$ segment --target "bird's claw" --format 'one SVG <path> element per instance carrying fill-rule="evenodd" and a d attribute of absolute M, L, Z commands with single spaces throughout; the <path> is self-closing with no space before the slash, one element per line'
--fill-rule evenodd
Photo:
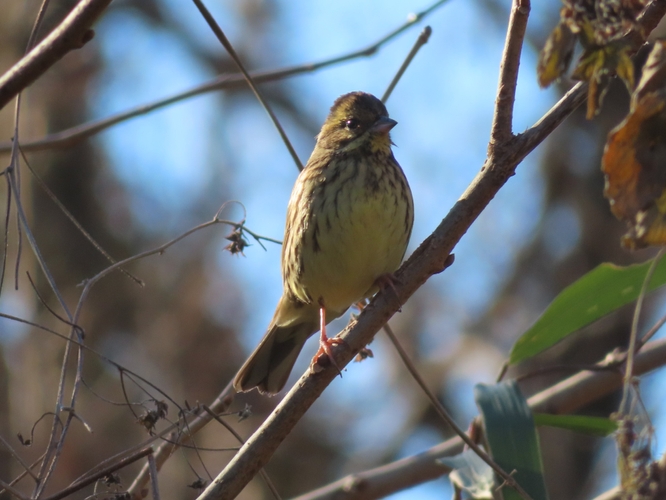
<path fill-rule="evenodd" d="M 337 363 L 336 363 L 333 355 L 332 346 L 343 345 L 349 349 L 347 342 L 343 339 L 338 337 L 321 339 L 320 340 L 320 345 L 319 349 L 313 358 L 309 368 L 312 373 L 320 373 L 328 364 L 332 364 L 337 370 L 341 377 L 342 375 L 341 370 Z"/>

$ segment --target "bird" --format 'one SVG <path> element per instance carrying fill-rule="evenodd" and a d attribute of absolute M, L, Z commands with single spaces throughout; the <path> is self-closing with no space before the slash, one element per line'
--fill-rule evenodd
<path fill-rule="evenodd" d="M 408 182 L 392 151 L 390 131 L 398 123 L 390 118 L 383 102 L 369 93 L 356 91 L 345 94 L 336 99 L 316 139 L 314 150 L 297 179 L 289 200 L 281 258 L 283 293 L 264 337 L 236 375 L 233 384 L 236 392 L 246 392 L 256 388 L 263 394 L 274 395 L 281 391 L 307 339 L 320 330 L 320 347 L 311 364 L 312 370 L 321 355 L 326 354 L 335 366 L 330 346 L 342 343 L 340 339 L 327 337 L 326 325 L 346 312 L 349 307 L 373 296 L 380 288 L 395 287 L 394 273 L 403 260 L 412 230 L 414 215 L 413 197 Z"/>

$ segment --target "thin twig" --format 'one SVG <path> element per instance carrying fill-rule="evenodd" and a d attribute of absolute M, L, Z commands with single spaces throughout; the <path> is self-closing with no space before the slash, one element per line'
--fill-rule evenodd
<path fill-rule="evenodd" d="M 167 437 L 162 436 L 161 441 L 175 446 L 177 448 L 181 448 L 191 450 L 206 452 L 213 452 L 217 453 L 222 452 L 236 452 L 240 449 L 238 446 L 230 447 L 216 448 L 208 447 L 204 447 L 197 445 L 192 445 L 186 444 L 181 440 L 171 440 Z M 206 473 L 211 477 L 207 470 L 206 469 Z"/>
<path fill-rule="evenodd" d="M 15 152 L 13 152 L 11 165 L 6 171 L 6 176 L 9 182 L 9 188 L 13 190 L 15 196 L 17 208 L 16 220 L 17 242 L 17 249 L 14 272 L 14 286 L 15 290 L 19 290 L 19 275 L 21 259 L 23 252 L 23 230 L 21 222 L 21 216 L 19 212 L 21 210 L 20 189 L 20 166 L 18 161 L 18 157 Z M 20 101 L 20 94 L 17 100 Z"/>
<path fill-rule="evenodd" d="M 68 407 L 68 414 L 57 441 L 55 441 L 55 421 L 54 425 L 40 473 L 40 483 L 35 491 L 34 496 L 38 497 L 44 492 L 45 488 L 55 469 L 58 460 L 64 448 L 65 440 L 72 422 L 75 416 L 75 409 L 76 400 L 80 387 L 82 377 L 83 363 L 83 349 L 79 348 L 78 352 L 74 384 L 71 390 Z M 58 390 L 58 394 L 64 393 L 66 368 L 69 352 L 72 344 L 68 342 L 65 349 L 61 373 L 61 381 Z M 56 412 L 60 412 L 65 408 L 59 399 L 56 408 Z M 77 329 L 71 328 L 70 339 L 79 334 Z M 51 454 L 50 464 L 45 471 L 44 466 L 49 464 L 49 454 Z"/>
<path fill-rule="evenodd" d="M 13 486 L 23 479 L 24 477 L 28 476 L 28 471 L 24 471 L 20 474 L 8 484 L 11 486 Z M 45 455 L 42 455 L 29 466 L 30 471 L 31 470 L 41 463 Z M 0 497 L 5 491 L 5 490 L 1 488 L 0 489 Z"/>
<path fill-rule="evenodd" d="M 12 486 L 10 484 L 6 483 L 1 479 L 0 480 L 0 487 L 5 490 L 9 492 L 21 500 L 29 500 L 29 498 L 25 496 L 20 492 Z"/>
<path fill-rule="evenodd" d="M 5 439 L 0 434 L 0 441 L 10 453 L 21 465 L 28 474 L 36 481 L 38 481 L 37 477 L 32 471 L 30 467 L 25 463 L 21 457 Z"/>
<path fill-rule="evenodd" d="M 0 293 L 4 285 L 4 284 L 9 248 L 9 227 L 11 215 L 12 197 L 9 176 L 6 170 L 4 174 L 7 188 L 5 213 L 4 230 L 3 229 L 4 237 L 3 248 L 2 265 L 0 275 Z"/>
<path fill-rule="evenodd" d="M 21 153 L 26 165 L 39 185 L 60 210 L 99 253 L 101 253 L 107 260 L 113 264 L 117 261 L 109 254 L 104 249 L 77 220 L 74 216 L 63 204 L 51 190 L 43 179 L 37 173 L 32 167 L 21 147 Z M 131 279 L 141 287 L 145 286 L 144 282 L 121 267 L 120 271 Z"/>
<path fill-rule="evenodd" d="M 47 311 L 58 320 L 63 323 L 77 330 L 78 330 L 78 336 L 82 339 L 84 336 L 84 332 L 83 328 L 78 325 L 72 323 L 60 315 L 54 310 L 51 307 L 41 295 L 38 290 L 36 285 L 33 280 L 29 272 L 26 271 L 26 275 L 31 286 L 40 303 L 44 306 Z"/>
<path fill-rule="evenodd" d="M 87 479 L 98 472 L 103 465 L 109 463 L 115 463 L 115 461 L 124 459 L 158 440 L 162 439 L 166 435 L 175 431 L 175 428 L 181 423 L 177 423 L 149 437 L 142 442 L 118 453 L 104 460 L 88 471 L 76 481 L 79 482 Z"/>
<path fill-rule="evenodd" d="M 666 322 L 666 315 L 664 315 L 652 326 L 638 342 L 637 347 L 637 351 L 654 336 L 661 328 Z"/>
<path fill-rule="evenodd" d="M 414 45 L 386 90 L 381 99 L 382 103 L 386 103 L 400 79 L 418 52 L 428 41 L 432 32 L 432 28 L 427 25 L 419 35 Z"/>
<path fill-rule="evenodd" d="M 24 211 L 22 205 L 16 185 L 12 178 L 12 175 L 8 175 L 9 184 L 14 196 L 15 204 L 22 225 L 25 230 L 26 236 L 45 277 L 64 312 L 65 312 L 71 323 L 72 316 L 64 299 L 58 289 L 54 279 L 41 253 L 30 228 Z"/>
<path fill-rule="evenodd" d="M 446 422 L 470 449 L 471 449 L 502 478 L 505 484 L 515 489 L 524 499 L 528 500 L 532 498 L 513 477 L 513 476 L 505 471 L 483 450 L 460 428 L 427 385 L 388 324 L 385 324 L 383 329 L 396 350 L 403 363 L 412 377 L 427 397 L 440 418 Z"/>
<path fill-rule="evenodd" d="M 158 473 L 154 457 L 152 453 L 148 457 L 148 465 L 150 473 L 151 483 L 151 487 L 153 500 L 160 500 L 159 488 L 158 483 Z"/>
<path fill-rule="evenodd" d="M 37 38 L 37 34 L 41 26 L 49 4 L 51 0 L 43 0 L 38 12 L 26 45 L 26 49 L 24 55 L 28 54 L 33 47 Z"/>
<path fill-rule="evenodd" d="M 188 424 L 187 430 L 177 437 L 178 439 L 172 439 L 168 442 L 162 443 L 154 453 L 158 470 L 174 452 L 181 442 L 186 442 L 213 419 L 208 413 L 203 413 Z M 226 411 L 233 401 L 233 388 L 230 382 L 220 393 L 209 406 L 211 411 L 219 413 Z M 132 498 L 142 498 L 141 492 L 149 479 L 148 465 L 145 465 L 127 490 Z"/>
<path fill-rule="evenodd" d="M 213 91 L 239 88 L 247 84 L 243 75 L 235 74 L 224 74 L 202 84 L 171 96 L 138 106 L 100 120 L 96 120 L 28 141 L 22 141 L 21 146 L 22 150 L 28 152 L 39 151 L 59 147 L 69 147 L 82 140 L 124 121 L 134 118 L 180 101 Z M 274 70 L 255 72 L 249 73 L 255 83 L 261 83 L 283 79 L 309 72 L 314 72 L 327 67 L 359 58 L 372 56 L 387 43 L 420 21 L 449 0 L 439 0 L 423 11 L 409 17 L 406 22 L 366 48 L 319 62 L 310 63 Z M 0 143 L 0 154 L 10 152 L 12 148 L 12 142 Z"/>
<path fill-rule="evenodd" d="M 48 497 L 43 500 L 60 500 L 110 474 L 125 467 L 130 464 L 146 456 L 152 456 L 153 451 L 152 448 L 148 447 L 120 460 L 116 463 L 109 466 L 89 476 L 82 480 L 75 483 L 54 495 Z"/>
<path fill-rule="evenodd" d="M 11 175 L 14 171 L 18 194 L 21 192 L 21 182 L 19 156 L 19 146 L 20 142 L 19 135 L 19 123 L 21 104 L 21 93 L 19 92 L 16 97 L 14 116 L 14 129 L 12 141 L 11 161 L 9 167 L 6 171 L 6 175 Z M 36 37 L 45 15 L 50 0 L 43 0 L 34 23 L 26 45 L 25 55 L 33 48 Z M 22 233 L 20 221 L 17 214 L 17 234 L 18 246 L 15 269 L 15 289 L 18 289 L 18 280 L 22 250 Z"/>
<path fill-rule="evenodd" d="M 94 284 L 107 275 L 112 272 L 127 265 L 127 264 L 144 258 L 150 256 L 163 253 L 171 246 L 195 232 L 217 224 L 226 224 L 236 228 L 239 227 L 238 223 L 232 221 L 220 219 L 216 217 L 212 220 L 196 226 L 186 231 L 177 237 L 155 248 L 148 250 L 114 263 L 103 270 L 85 282 L 84 289 L 79 299 L 79 305 L 77 305 L 77 311 L 80 310 L 80 306 Z M 261 237 L 263 239 L 270 240 L 269 238 Z"/>
<path fill-rule="evenodd" d="M 71 343 L 67 343 L 64 352 L 56 399 L 55 415 L 44 459 L 41 464 L 38 476 L 41 480 L 36 484 L 33 495 L 38 497 L 46 486 L 48 480 L 54 469 L 56 460 L 60 453 L 72 418 L 71 413 L 68 417 L 57 440 L 57 424 L 58 416 L 63 404 L 68 361 L 71 349 Z M 10 167 L 7 171 L 7 178 L 14 197 L 14 201 L 17 211 L 17 216 L 20 222 L 19 227 L 23 227 L 25 234 L 42 271 L 54 294 L 58 300 L 70 323 L 74 323 L 72 316 L 39 249 L 28 223 L 22 204 L 15 175 L 18 170 Z M 68 406 L 74 407 L 74 401 L 78 387 L 77 383 L 82 367 L 81 350 L 79 356 L 77 366 L 77 380 L 74 384 L 71 401 Z M 70 336 L 78 335 L 78 329 L 72 328 Z M 19 259 L 17 257 L 16 268 L 18 272 Z M 19 233 L 19 245 L 21 240 L 21 233 Z"/>
<path fill-rule="evenodd" d="M 591 365 L 554 365 L 530 370 L 530 371 L 519 375 L 511 380 L 519 382 L 541 376 L 550 375 L 554 373 L 586 371 L 607 371 L 611 370 L 615 371 L 619 371 L 617 364 L 610 365 L 603 361 L 599 363 Z M 622 363 L 626 357 L 623 356 Z"/>
<path fill-rule="evenodd" d="M 240 70 L 251 89 L 273 122 L 299 171 L 303 169 L 303 165 L 281 124 L 267 101 L 262 95 L 241 61 L 235 50 L 220 27 L 201 0 L 192 0 L 217 38 L 224 47 Z"/>
<path fill-rule="evenodd" d="M 663 247 L 656 255 L 647 271 L 638 297 L 636 303 L 632 320 L 629 344 L 625 369 L 623 397 L 619 407 L 619 414 L 624 415 L 629 413 L 628 405 L 630 397 L 630 389 L 632 385 L 634 360 L 638 336 L 639 321 L 641 316 L 642 306 L 654 273 L 658 264 L 666 251 Z"/>
<path fill-rule="evenodd" d="M 209 408 L 208 406 L 204 405 L 203 408 L 209 415 L 219 423 L 225 427 L 225 429 L 233 435 L 241 445 L 245 443 L 241 436 L 233 428 L 218 415 Z M 259 473 L 273 495 L 276 500 L 282 500 L 277 489 L 273 483 L 270 479 L 264 468 L 261 468 Z"/>
<path fill-rule="evenodd" d="M 249 234 L 266 250 L 266 249 L 261 242 L 262 240 L 280 245 L 283 244 L 281 240 L 259 235 L 250 230 L 242 224 L 238 224 L 239 225 L 235 226 L 237 230 L 238 229 Z"/>

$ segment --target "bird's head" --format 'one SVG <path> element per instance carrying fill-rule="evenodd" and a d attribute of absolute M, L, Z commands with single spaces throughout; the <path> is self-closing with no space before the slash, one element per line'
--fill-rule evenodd
<path fill-rule="evenodd" d="M 317 138 L 317 146 L 328 150 L 349 151 L 364 145 L 369 146 L 372 151 L 383 150 L 390 150 L 391 143 L 389 132 L 398 122 L 389 118 L 386 108 L 382 102 L 371 94 L 360 92 L 351 92 L 340 97 L 335 101 L 325 122 Z"/>

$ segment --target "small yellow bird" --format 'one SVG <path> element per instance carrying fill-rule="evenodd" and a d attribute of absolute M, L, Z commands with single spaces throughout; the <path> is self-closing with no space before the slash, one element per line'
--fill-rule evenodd
<path fill-rule="evenodd" d="M 233 387 L 241 393 L 257 387 L 260 393 L 275 394 L 282 389 L 306 340 L 317 331 L 321 331 L 320 348 L 313 361 L 313 365 L 321 353 L 330 354 L 330 345 L 339 343 L 338 339 L 326 337 L 325 325 L 342 314 L 352 305 L 375 294 L 381 287 L 392 283 L 392 274 L 399 266 L 404 256 L 413 225 L 413 199 L 404 173 L 392 154 L 389 131 L 398 123 L 389 117 L 384 104 L 374 96 L 361 92 L 352 92 L 339 97 L 335 102 L 318 136 L 313 153 L 297 179 L 289 201 L 282 255 L 283 293 L 267 332 L 258 346 L 236 375 Z"/>

